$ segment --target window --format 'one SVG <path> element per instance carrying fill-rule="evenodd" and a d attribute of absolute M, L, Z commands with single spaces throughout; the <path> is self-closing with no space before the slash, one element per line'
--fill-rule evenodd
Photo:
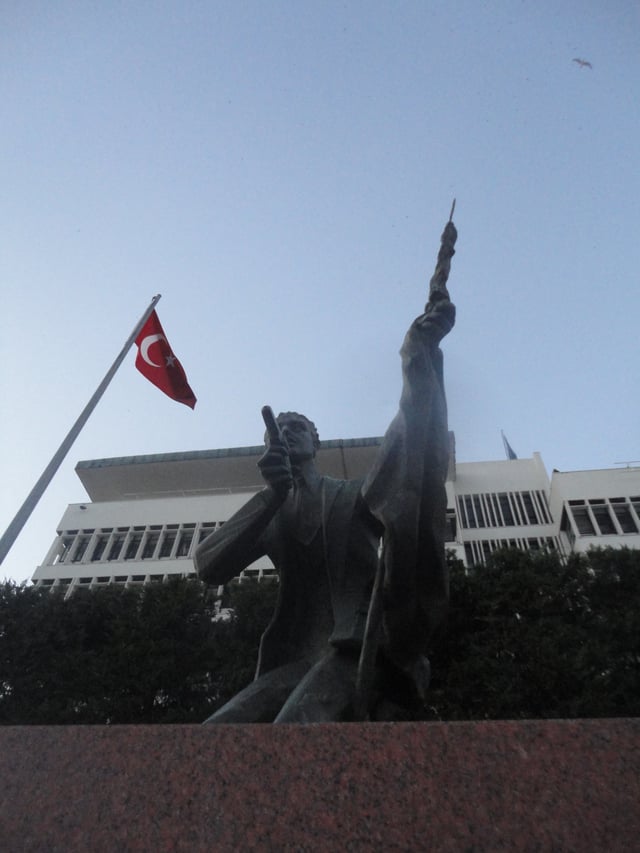
<path fill-rule="evenodd" d="M 165 558 L 170 557 L 177 537 L 177 529 L 167 529 L 163 535 L 162 542 L 158 556 L 161 558 Z"/>
<path fill-rule="evenodd" d="M 499 493 L 498 498 L 503 520 L 505 526 L 514 526 L 515 522 L 509 501 L 508 494 L 506 493 Z"/>
<path fill-rule="evenodd" d="M 81 535 L 77 537 L 76 544 L 72 559 L 72 563 L 80 562 L 82 559 L 85 553 L 91 537 L 90 535 Z"/>
<path fill-rule="evenodd" d="M 136 559 L 135 558 L 142 540 L 142 532 L 135 532 L 131 534 L 128 542 L 124 558 L 126 560 Z"/>
<path fill-rule="evenodd" d="M 56 558 L 54 558 L 54 564 L 58 562 L 64 562 L 68 558 L 71 547 L 74 541 L 74 536 L 63 536 L 60 546 L 60 551 Z"/>
<path fill-rule="evenodd" d="M 457 496 L 456 500 L 458 508 L 458 513 L 460 517 L 462 526 L 464 528 L 468 528 L 469 524 L 467 518 L 464 506 L 464 502 L 462 496 Z"/>
<path fill-rule="evenodd" d="M 145 538 L 145 542 L 141 556 L 141 559 L 149 559 L 153 557 L 157 545 L 160 537 L 160 532 L 150 531 Z"/>
<path fill-rule="evenodd" d="M 551 523 L 552 521 L 548 506 L 546 495 L 542 492 L 538 490 L 534 493 L 537 500 L 540 511 L 540 516 L 543 523 Z"/>
<path fill-rule="evenodd" d="M 595 530 L 594 528 L 586 507 L 573 506 L 572 509 L 574 520 L 580 534 L 583 535 L 595 535 Z"/>
<path fill-rule="evenodd" d="M 457 529 L 455 511 L 451 510 L 447 510 L 446 517 L 445 540 L 448 542 L 454 542 L 456 538 Z"/>
<path fill-rule="evenodd" d="M 511 495 L 512 504 L 515 510 L 516 520 L 517 518 L 517 524 L 524 525 L 528 523 L 524 510 L 520 494 L 514 491 Z"/>
<path fill-rule="evenodd" d="M 466 529 L 511 526 L 518 526 L 551 523 L 551 518 L 548 509 L 544 493 L 540 491 L 523 491 L 525 492 L 485 493 L 456 496 L 458 512 L 462 527 Z"/>
<path fill-rule="evenodd" d="M 125 532 L 120 532 L 121 528 L 119 531 L 113 535 L 112 541 L 108 553 L 107 560 L 110 561 L 117 560 L 120 554 L 125 538 Z"/>
<path fill-rule="evenodd" d="M 529 492 L 522 492 L 522 500 L 524 507 L 526 515 L 530 524 L 537 524 L 538 520 L 533 503 L 532 497 Z"/>
<path fill-rule="evenodd" d="M 569 519 L 566 507 L 562 511 L 561 521 L 560 526 L 560 530 L 567 535 L 569 541 L 572 547 L 575 541 L 575 534 L 572 526 Z"/>
<path fill-rule="evenodd" d="M 188 556 L 189 550 L 193 540 L 195 524 L 185 524 L 180 532 L 176 553 L 176 557 L 184 557 Z"/>
<path fill-rule="evenodd" d="M 480 495 L 473 495 L 473 502 L 476 519 L 478 527 L 486 527 L 483 509 Z"/>
<path fill-rule="evenodd" d="M 101 560 L 106 547 L 107 543 L 109 539 L 109 534 L 103 533 L 97 537 L 96 541 L 91 558 L 91 561 L 97 561 Z"/>
<path fill-rule="evenodd" d="M 623 533 L 634 533 L 638 532 L 638 529 L 633 518 L 628 504 L 624 503 L 625 504 L 616 503 L 612 508 L 614 512 Z"/>
<path fill-rule="evenodd" d="M 615 535 L 617 532 L 613 521 L 610 515 L 608 507 L 605 505 L 592 506 L 592 511 L 602 535 Z"/>
<path fill-rule="evenodd" d="M 496 519 L 498 513 L 498 509 L 495 503 L 495 496 L 492 494 L 486 494 L 486 500 L 487 512 L 490 526 L 494 527 L 498 526 Z"/>
<path fill-rule="evenodd" d="M 201 524 L 201 526 L 199 534 L 198 543 L 202 542 L 206 537 L 212 533 L 216 526 L 215 522 L 207 522 Z"/>
<path fill-rule="evenodd" d="M 476 528 L 477 526 L 476 520 L 473 508 L 472 496 L 466 494 L 463 498 L 468 528 Z"/>

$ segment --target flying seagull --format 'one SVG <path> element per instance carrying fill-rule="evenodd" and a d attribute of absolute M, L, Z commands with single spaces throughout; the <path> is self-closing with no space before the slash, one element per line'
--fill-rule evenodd
<path fill-rule="evenodd" d="M 574 58 L 572 61 L 578 64 L 581 68 L 585 67 L 591 69 L 592 69 L 592 65 L 589 61 L 579 58 Z"/>

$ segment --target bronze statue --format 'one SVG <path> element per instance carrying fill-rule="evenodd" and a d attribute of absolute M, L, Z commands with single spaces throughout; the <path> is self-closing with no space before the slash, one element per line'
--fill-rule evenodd
<path fill-rule="evenodd" d="M 447 611 L 448 587 L 444 548 L 446 508 L 445 484 L 449 451 L 440 341 L 454 325 L 455 313 L 446 286 L 457 234 L 451 218 L 445 227 L 425 312 L 412 323 L 401 348 L 403 384 L 399 410 L 387 431 L 373 468 L 364 481 L 343 481 L 319 475 L 314 460 L 319 441 L 314 424 L 298 412 L 281 413 L 276 420 L 268 406 L 264 410 L 267 450 L 258 462 L 266 487 L 196 549 L 195 564 L 202 579 L 217 584 L 226 583 L 261 555 L 268 554 L 280 575 L 279 597 L 274 616 L 262 638 L 255 680 L 209 718 L 208 723 L 285 722 L 316 722 L 397 718 L 423 700 L 429 681 L 428 642 Z"/>

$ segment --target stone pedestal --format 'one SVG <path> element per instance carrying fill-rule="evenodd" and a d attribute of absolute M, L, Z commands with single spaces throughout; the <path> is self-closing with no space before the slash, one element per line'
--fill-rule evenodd
<path fill-rule="evenodd" d="M 305 851 L 386 850 L 473 851 L 516 850 L 628 851 L 640 849 L 640 720 L 609 720 L 452 723 L 217 726 L 0 727 L 0 848 L 9 851 Z"/>

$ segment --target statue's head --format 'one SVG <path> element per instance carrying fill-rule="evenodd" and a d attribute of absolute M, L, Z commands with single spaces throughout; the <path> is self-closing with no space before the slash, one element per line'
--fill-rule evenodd
<path fill-rule="evenodd" d="M 317 450 L 321 446 L 317 430 L 314 423 L 304 415 L 296 412 L 285 412 L 279 414 L 276 419 L 284 439 L 288 446 L 292 461 L 299 461 L 310 458 L 314 458 Z"/>

